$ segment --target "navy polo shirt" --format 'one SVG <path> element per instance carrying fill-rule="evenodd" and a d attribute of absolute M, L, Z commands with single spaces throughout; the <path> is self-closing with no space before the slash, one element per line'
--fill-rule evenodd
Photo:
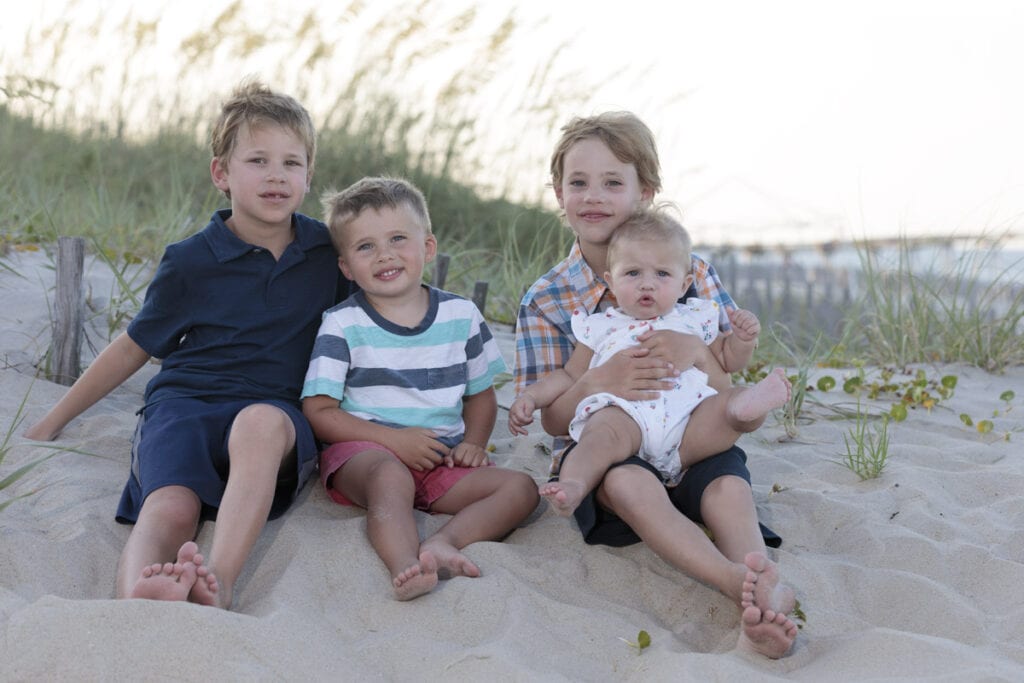
<path fill-rule="evenodd" d="M 297 404 L 322 312 L 349 295 L 355 286 L 342 276 L 328 232 L 323 223 L 297 213 L 293 215 L 294 238 L 277 261 L 269 251 L 242 241 L 225 225 L 231 210 L 216 211 L 208 225 L 197 234 L 167 247 L 139 312 L 128 326 L 127 335 L 151 356 L 163 359 L 161 369 L 147 386 L 145 401 L 147 405 L 170 397 L 188 397 L 285 400 Z"/>

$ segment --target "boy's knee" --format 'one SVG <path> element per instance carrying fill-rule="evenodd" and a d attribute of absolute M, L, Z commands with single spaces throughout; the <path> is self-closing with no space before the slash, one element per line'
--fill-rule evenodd
<path fill-rule="evenodd" d="M 251 431 L 263 430 L 276 431 L 291 427 L 291 419 L 284 411 L 273 405 L 262 403 L 257 403 L 245 407 L 237 414 L 232 424 L 232 430 L 241 429 Z"/>
<path fill-rule="evenodd" d="M 273 405 L 261 403 L 256 403 L 243 408 L 235 417 L 231 425 L 231 435 L 229 439 L 229 450 L 233 441 L 240 438 L 251 438 L 268 447 L 273 447 L 273 451 L 290 451 L 295 442 L 295 433 L 294 426 L 289 415 L 284 411 Z"/>
<path fill-rule="evenodd" d="M 748 482 L 741 477 L 734 475 L 723 475 L 711 481 L 703 492 L 702 499 L 727 502 L 733 500 L 741 500 L 745 502 L 752 497 L 752 491 Z"/>
<path fill-rule="evenodd" d="M 532 477 L 523 472 L 512 472 L 509 482 L 506 485 L 524 505 L 529 505 L 536 506 L 539 502 L 539 495 L 537 483 Z"/>
<path fill-rule="evenodd" d="M 202 504 L 197 495 L 191 490 L 181 486 L 166 486 L 154 491 L 146 497 L 140 515 L 140 520 L 143 516 L 154 521 L 159 521 L 161 525 L 172 530 L 188 534 L 192 534 L 198 525 Z"/>
<path fill-rule="evenodd" d="M 640 485 L 647 479 L 656 481 L 651 473 L 644 469 L 634 466 L 623 466 L 610 469 L 605 475 L 600 486 L 603 490 L 604 496 L 609 500 L 617 504 L 622 504 L 639 495 L 645 495 Z"/>

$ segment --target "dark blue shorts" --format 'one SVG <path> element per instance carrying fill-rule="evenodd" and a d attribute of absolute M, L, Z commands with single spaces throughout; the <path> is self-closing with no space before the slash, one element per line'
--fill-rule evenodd
<path fill-rule="evenodd" d="M 674 507 L 691 520 L 698 524 L 704 524 L 699 508 L 704 489 L 720 476 L 733 475 L 742 478 L 749 484 L 751 480 L 744 451 L 736 445 L 728 450 L 699 462 L 689 468 L 678 485 L 665 490 Z M 588 494 L 574 512 L 574 516 L 586 543 L 621 547 L 637 543 L 641 540 L 626 522 L 596 502 L 596 489 Z M 661 477 L 654 467 L 637 456 L 632 457 L 613 465 L 610 469 L 624 465 L 637 465 L 648 471 L 660 481 Z M 775 548 L 781 546 L 781 538 L 761 523 L 760 528 L 766 545 Z M 575 446 L 575 443 L 567 448 L 562 457 L 563 464 Z"/>
<path fill-rule="evenodd" d="M 240 411 L 247 406 L 263 403 L 279 408 L 291 418 L 296 434 L 296 466 L 280 473 L 269 518 L 278 517 L 288 508 L 302 486 L 315 469 L 318 450 L 311 428 L 299 408 L 286 402 L 274 400 L 241 400 L 213 401 L 194 398 L 164 399 L 141 410 L 132 445 L 130 475 L 123 491 L 116 515 L 117 522 L 135 523 L 146 497 L 155 490 L 170 485 L 183 486 L 195 492 L 203 504 L 201 516 L 203 520 L 214 519 L 226 486 L 229 468 L 227 444 L 233 422 Z"/>

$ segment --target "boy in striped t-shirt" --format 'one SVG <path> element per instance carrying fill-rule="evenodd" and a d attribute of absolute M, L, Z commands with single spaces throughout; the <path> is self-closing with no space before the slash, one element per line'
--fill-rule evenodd
<path fill-rule="evenodd" d="M 472 302 L 422 283 L 424 265 L 435 257 L 437 248 L 423 195 L 410 182 L 389 178 L 364 178 L 345 190 L 324 195 L 325 218 L 338 251 L 341 271 L 359 285 L 360 291 L 324 313 L 302 391 L 303 410 L 319 439 L 330 444 L 320 455 L 320 474 L 330 496 L 338 503 L 366 508 L 369 540 L 390 572 L 396 599 L 409 600 L 433 589 L 440 577 L 481 575 L 480 569 L 460 551 L 471 542 L 501 539 L 528 517 L 539 501 L 536 483 L 524 473 L 490 466 L 486 446 L 498 413 L 492 379 L 507 367 L 483 318 Z M 420 543 L 412 509 L 454 515 L 439 531 Z"/>

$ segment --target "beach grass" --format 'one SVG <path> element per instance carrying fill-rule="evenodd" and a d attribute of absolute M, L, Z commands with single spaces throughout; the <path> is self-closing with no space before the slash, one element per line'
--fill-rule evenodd
<path fill-rule="evenodd" d="M 471 4 L 439 12 L 373 15 L 362 4 L 322 21 L 313 15 L 289 17 L 289 26 L 267 27 L 235 2 L 224 11 L 217 24 L 231 29 L 230 38 L 213 42 L 200 27 L 181 42 L 175 90 L 150 81 L 143 67 L 153 47 L 155 27 L 131 18 L 99 15 L 84 37 L 99 39 L 112 26 L 129 58 L 115 90 L 99 84 L 112 66 L 99 58 L 89 69 L 80 68 L 81 53 L 71 48 L 75 27 L 65 19 L 40 28 L 25 42 L 25 55 L 4 54 L 0 79 L 0 156 L 20 163 L 0 170 L 0 216 L 4 244 L 38 244 L 50 249 L 59 236 L 80 235 L 117 275 L 105 312 L 111 336 L 134 313 L 151 271 L 137 264 L 155 264 L 165 245 L 197 231 L 224 201 L 208 181 L 208 117 L 233 84 L 223 83 L 223 92 L 190 99 L 184 93 L 205 79 L 214 63 L 224 66 L 259 56 L 277 59 L 269 78 L 302 99 L 320 102 L 312 111 L 321 133 L 314 183 L 301 210 L 319 217 L 321 193 L 373 174 L 404 175 L 425 190 L 441 250 L 452 257 L 446 288 L 469 297 L 478 280 L 490 284 L 485 314 L 492 321 L 513 324 L 524 289 L 566 254 L 572 237 L 552 208 L 542 203 L 547 149 L 530 157 L 487 148 L 488 107 L 502 105 L 516 112 L 512 124 L 550 141 L 568 115 L 586 108 L 585 84 L 557 72 L 559 45 L 539 57 L 528 81 L 501 95 L 489 88 L 494 76 L 511 63 L 513 37 L 524 32 L 513 12 L 485 25 Z M 777 331 L 762 337 L 757 362 L 795 367 L 799 376 L 818 366 L 955 362 L 973 364 L 993 372 L 1024 362 L 1024 266 L 1018 263 L 995 273 L 989 257 L 1000 243 L 995 235 L 986 248 L 966 249 L 948 272 L 912 264 L 910 241 L 902 243 L 895 262 L 884 261 L 867 242 L 857 245 L 862 283 L 853 302 L 842 303 L 840 323 L 826 326 L 809 310 L 777 319 L 778 305 L 758 311 L 764 328 Z M 525 200 L 516 180 L 524 162 L 536 169 L 536 194 Z M 349 35 L 358 54 L 340 70 L 332 47 Z M 787 418 L 795 427 L 805 397 L 798 388 Z M 428 92 L 417 85 L 427 73 L 436 75 Z"/>

